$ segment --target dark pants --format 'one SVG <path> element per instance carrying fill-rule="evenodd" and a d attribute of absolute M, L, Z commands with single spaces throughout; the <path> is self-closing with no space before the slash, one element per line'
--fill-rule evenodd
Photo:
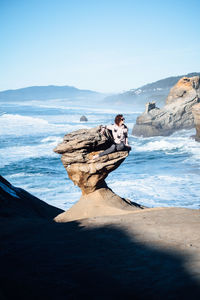
<path fill-rule="evenodd" d="M 118 151 L 130 151 L 131 149 L 131 147 L 130 146 L 126 146 L 122 141 L 120 144 L 113 144 L 107 149 L 103 152 L 99 154 L 99 157 L 101 157 L 108 154 Z"/>

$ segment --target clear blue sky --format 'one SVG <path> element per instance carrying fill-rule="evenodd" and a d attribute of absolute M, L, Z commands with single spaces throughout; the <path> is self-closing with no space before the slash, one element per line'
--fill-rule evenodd
<path fill-rule="evenodd" d="M 35 0 L 0 0 L 0 90 L 12 89 L 35 85 L 71 85 L 79 88 L 95 90 L 105 92 L 117 92 L 134 88 L 170 76 L 196 71 L 200 72 L 200 0 L 194 0 L 170 0 L 166 1 L 146 0 L 131 1 L 127 0 Z"/>

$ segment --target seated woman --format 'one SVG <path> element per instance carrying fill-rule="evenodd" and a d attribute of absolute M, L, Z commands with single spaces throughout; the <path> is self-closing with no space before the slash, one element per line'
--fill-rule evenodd
<path fill-rule="evenodd" d="M 132 149 L 131 148 L 128 144 L 128 129 L 124 122 L 125 119 L 122 114 L 120 114 L 115 117 L 115 124 L 109 125 L 104 127 L 106 128 L 112 132 L 113 139 L 113 143 L 109 148 L 97 155 L 94 155 L 93 158 L 94 160 L 105 155 L 118 151 L 129 151 Z"/>

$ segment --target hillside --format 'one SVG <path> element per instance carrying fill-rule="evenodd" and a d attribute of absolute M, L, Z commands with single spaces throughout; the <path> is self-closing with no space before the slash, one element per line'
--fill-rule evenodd
<path fill-rule="evenodd" d="M 156 102 L 158 106 L 163 106 L 166 98 L 170 90 L 178 81 L 181 78 L 185 76 L 190 77 L 200 75 L 200 73 L 194 72 L 195 73 L 191 73 L 183 75 L 170 77 L 163 79 L 157 81 L 152 83 L 147 84 L 136 89 L 132 89 L 126 92 L 120 94 L 109 96 L 104 99 L 107 103 L 112 103 L 116 105 L 125 104 L 123 103 L 130 104 L 137 106 L 143 106 L 147 102 L 154 101 Z"/>
<path fill-rule="evenodd" d="M 35 86 L 23 88 L 12 90 L 1 91 L 0 94 L 0 100 L 7 101 L 12 101 L 33 100 L 38 100 L 57 99 L 65 99 L 71 97 L 75 98 L 76 97 L 88 97 L 101 95 L 101 94 L 93 91 L 87 90 L 83 90 L 70 86 L 58 86 L 51 85 L 47 86 Z"/>
<path fill-rule="evenodd" d="M 157 106 L 163 106 L 166 98 L 170 90 L 178 81 L 178 80 L 184 76 L 190 77 L 195 76 L 200 74 L 196 72 L 178 76 L 174 76 L 162 79 L 145 85 L 135 89 L 132 89 L 123 93 L 113 95 L 105 96 L 105 94 L 89 90 L 83 90 L 70 86 L 57 86 L 53 85 L 45 86 L 34 86 L 23 88 L 10 90 L 0 91 L 0 101 L 15 101 L 38 100 L 58 99 L 79 98 L 89 98 L 93 100 L 97 100 L 103 104 L 118 105 L 120 106 L 125 104 L 133 106 L 143 107 L 146 102 L 152 101 L 156 101 Z"/>

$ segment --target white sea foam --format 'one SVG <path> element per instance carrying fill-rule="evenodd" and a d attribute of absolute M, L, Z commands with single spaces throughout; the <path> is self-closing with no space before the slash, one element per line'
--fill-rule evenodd
<path fill-rule="evenodd" d="M 47 137 L 42 139 L 41 142 L 42 143 L 47 143 L 51 142 L 52 143 L 57 144 L 61 142 L 62 142 L 63 139 L 61 137 L 53 136 L 49 136 Z"/>
<path fill-rule="evenodd" d="M 34 177 L 32 176 L 37 177 L 39 177 L 37 176 L 43 177 L 44 175 L 40 173 L 36 173 L 32 174 L 23 172 L 18 173 L 12 174 L 7 176 L 8 181 L 9 180 L 13 178 L 18 178 L 27 177 L 25 178 L 29 177 Z"/>
<path fill-rule="evenodd" d="M 30 134 L 40 134 L 45 132 L 46 133 L 59 133 L 57 132 L 65 133 L 74 130 L 82 128 L 87 128 L 89 127 L 85 124 L 81 123 L 77 125 L 71 124 L 53 124 L 48 122 L 48 121 L 41 118 L 27 116 L 23 116 L 16 114 L 5 114 L 1 116 L 0 117 L 0 134 L 3 135 L 11 135 L 20 136 Z"/>
<path fill-rule="evenodd" d="M 29 146 L 21 146 L 9 147 L 0 149 L 0 155 L 1 167 L 6 166 L 14 162 L 20 161 L 26 159 L 44 157 L 53 157 L 56 155 L 53 151 L 53 149 L 57 144 L 57 142 L 53 141 L 55 142 L 47 143 L 42 143 L 37 145 Z"/>
<path fill-rule="evenodd" d="M 142 178 L 135 178 L 131 180 L 122 180 L 108 181 L 109 186 L 118 194 L 122 197 L 128 198 L 131 200 L 150 207 L 161 206 L 182 206 L 194 208 L 199 208 L 199 189 L 194 189 L 195 186 L 198 186 L 198 178 L 194 175 L 183 175 L 179 177 L 178 176 L 156 175 L 151 175 L 147 174 L 142 176 Z M 191 203 L 191 197 L 194 200 Z"/>
<path fill-rule="evenodd" d="M 180 154 L 184 154 L 182 153 L 188 154 L 193 157 L 193 159 L 197 161 L 196 162 L 200 160 L 200 156 L 199 145 L 194 139 L 190 138 L 191 134 L 191 133 L 187 136 L 173 136 L 175 135 L 168 137 L 158 137 L 143 139 L 140 138 L 136 140 L 131 140 L 131 144 L 133 148 L 134 152 L 150 152 L 159 151 L 164 152 L 167 154 L 171 155 L 179 153 Z M 191 157 L 190 158 L 187 159 L 191 159 Z"/>

